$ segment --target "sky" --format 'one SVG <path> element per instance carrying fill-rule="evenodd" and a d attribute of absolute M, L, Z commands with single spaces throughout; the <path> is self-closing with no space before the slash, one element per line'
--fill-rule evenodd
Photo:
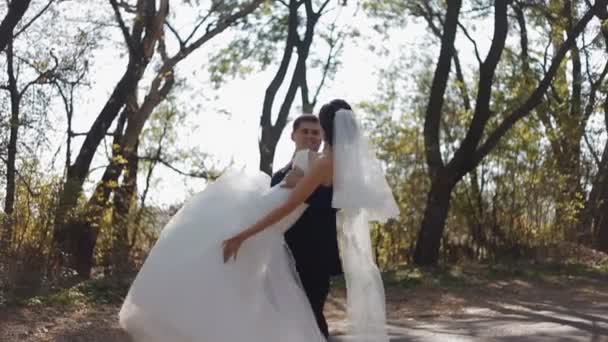
<path fill-rule="evenodd" d="M 277 64 L 270 65 L 265 71 L 251 73 L 242 78 L 230 80 L 216 90 L 211 86 L 207 70 L 209 55 L 231 40 L 233 33 L 229 30 L 219 35 L 179 64 L 177 74 L 185 83 L 172 93 L 181 111 L 186 112 L 186 119 L 173 128 L 178 136 L 177 145 L 184 149 L 195 147 L 210 154 L 219 167 L 225 167 L 232 161 L 236 167 L 258 168 L 259 158 L 258 146 L 259 120 L 265 90 L 276 71 Z M 358 28 L 363 36 L 371 39 L 347 40 L 340 59 L 342 63 L 335 77 L 329 80 L 321 92 L 317 109 L 323 103 L 335 98 L 343 98 L 355 105 L 355 112 L 363 115 L 356 103 L 373 100 L 379 95 L 379 71 L 400 59 L 411 61 L 418 69 L 406 70 L 411 74 L 401 75 L 404 91 L 415 83 L 414 74 L 427 67 L 431 72 L 436 65 L 416 63 L 424 55 L 436 56 L 439 46 L 432 42 L 423 23 L 409 20 L 404 27 L 392 29 L 387 37 L 378 37 L 371 28 L 375 22 L 365 16 L 364 12 L 356 9 L 356 1 L 349 1 L 347 7 L 332 11 L 322 18 L 333 20 L 336 16 L 341 24 Z M 91 87 L 82 91 L 77 101 L 74 128 L 76 132 L 86 132 L 101 109 L 125 69 L 126 61 L 118 30 L 114 30 L 113 36 L 97 50 L 91 63 Z M 193 193 L 204 189 L 205 181 L 181 176 L 160 165 L 155 172 L 155 181 L 148 204 L 164 206 L 184 201 Z M 490 17 L 487 23 L 477 23 L 477 29 L 470 28 L 469 33 L 476 39 L 481 58 L 485 57 L 490 43 L 492 23 Z M 291 129 L 288 124 L 278 144 L 274 162 L 275 170 L 287 163 L 293 151 L 293 145 L 289 137 Z M 471 44 L 463 34 L 458 34 L 456 44 L 465 67 L 477 64 Z M 188 7 L 178 7 L 172 12 L 176 19 L 172 23 L 178 30 L 190 27 L 194 18 Z M 89 187 L 101 177 L 107 158 L 100 147 L 90 177 Z M 298 94 L 290 113 L 290 120 L 301 114 L 299 108 L 301 101 Z M 56 139 L 60 145 L 65 125 L 60 116 L 56 124 L 58 133 Z M 320 74 L 312 72 L 308 77 L 313 88 L 319 83 Z M 389 51 L 388 55 L 380 56 L 370 50 L 370 43 L 377 50 L 383 48 Z M 73 155 L 77 152 L 82 139 L 75 141 Z M 323 47 L 316 44 L 317 53 L 324 54 Z M 144 86 L 149 83 L 149 78 L 145 78 L 140 84 Z M 279 91 L 277 106 L 282 98 Z"/>
<path fill-rule="evenodd" d="M 265 89 L 276 71 L 276 65 L 270 65 L 266 71 L 253 73 L 227 82 L 215 91 L 210 85 L 205 62 L 215 47 L 225 44 L 230 37 L 230 32 L 217 36 L 209 45 L 202 48 L 180 64 L 177 70 L 177 75 L 185 79 L 187 88 L 173 93 L 187 112 L 186 122 L 176 128 L 180 137 L 178 144 L 184 148 L 196 146 L 212 155 L 219 165 L 224 166 L 231 162 L 237 167 L 258 168 L 259 159 L 258 144 L 258 126 Z M 377 92 L 378 77 L 377 72 L 383 65 L 382 60 L 368 48 L 369 41 L 346 41 L 344 52 L 341 57 L 342 64 L 334 78 L 330 80 L 322 90 L 317 108 L 323 103 L 335 98 L 343 98 L 353 104 L 366 100 L 372 100 Z M 86 131 L 105 102 L 125 67 L 126 63 L 121 50 L 111 43 L 95 54 L 91 71 L 92 87 L 80 101 L 79 106 L 86 115 L 76 117 L 75 131 Z M 159 166 L 155 172 L 156 184 L 151 194 L 151 204 L 166 205 L 182 201 L 194 192 L 204 189 L 205 181 L 179 176 L 169 169 Z M 360 11 L 353 15 L 355 10 L 352 6 L 328 13 L 327 18 L 332 20 L 336 15 L 345 24 L 352 25 L 364 31 L 363 34 L 372 34 L 370 20 Z M 409 35 L 395 38 L 381 42 L 396 52 L 403 46 L 413 46 L 424 43 L 424 26 L 411 23 L 409 29 Z M 293 145 L 290 139 L 291 126 L 287 125 L 278 144 L 275 157 L 275 169 L 287 163 L 293 151 Z M 290 120 L 301 114 L 300 109 L 301 100 L 298 94 L 290 113 Z M 319 74 L 312 73 L 309 77 L 311 83 L 315 88 L 320 78 Z M 93 172 L 89 178 L 93 180 L 99 179 L 104 169 L 100 168 Z M 99 151 L 96 164 L 104 163 L 104 154 Z M 175 25 L 188 27 L 188 19 Z M 281 101 L 281 91 L 278 97 L 277 106 Z"/>

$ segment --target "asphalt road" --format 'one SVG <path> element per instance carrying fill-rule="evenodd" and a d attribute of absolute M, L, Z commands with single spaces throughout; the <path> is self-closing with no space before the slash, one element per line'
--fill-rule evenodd
<path fill-rule="evenodd" d="M 493 308 L 467 308 L 464 314 L 452 317 L 428 317 L 419 319 L 409 318 L 401 322 L 391 322 L 389 329 L 392 342 L 414 341 L 419 342 L 435 342 L 504 341 L 522 342 L 535 341 L 551 342 L 564 341 L 608 342 L 608 303 L 596 303 L 590 307 L 574 309 L 550 306 L 536 310 L 515 306 L 511 307 L 505 306 Z M 343 335 L 331 337 L 330 342 L 340 342 L 355 341 L 351 337 Z M 335 326 L 341 322 L 333 322 Z"/>

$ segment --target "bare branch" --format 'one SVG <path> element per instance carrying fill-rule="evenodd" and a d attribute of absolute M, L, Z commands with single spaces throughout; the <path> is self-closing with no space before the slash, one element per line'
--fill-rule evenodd
<path fill-rule="evenodd" d="M 528 35 L 525 16 L 521 6 L 517 5 L 513 7 L 516 15 L 516 19 L 518 23 L 520 31 L 520 48 L 521 50 L 520 57 L 525 78 L 530 70 L 529 56 L 528 49 Z"/>
<path fill-rule="evenodd" d="M 336 27 L 336 23 L 339 17 L 336 17 L 330 33 L 330 37 L 329 41 L 330 49 L 328 53 L 326 61 L 323 68 L 321 81 L 316 90 L 312 102 L 313 105 L 317 103 L 319 95 L 321 90 L 324 86 L 333 60 L 336 55 L 342 50 L 344 34 L 342 33 L 338 33 L 338 37 L 333 38 L 333 34 Z"/>
<path fill-rule="evenodd" d="M 189 36 L 185 39 L 184 43 L 187 44 L 190 40 L 195 35 L 198 30 L 207 20 L 217 9 L 221 3 L 221 1 L 216 1 L 209 10 L 207 14 L 196 24 Z M 211 24 L 207 28 L 206 32 L 209 32 Z"/>
<path fill-rule="evenodd" d="M 539 105 L 542 100 L 544 95 L 557 72 L 566 54 L 572 47 L 575 43 L 576 39 L 596 14 L 598 7 L 594 7 L 590 9 L 569 33 L 567 39 L 561 46 L 553 58 L 550 68 L 535 90 L 524 104 L 509 114 L 489 136 L 485 142 L 479 148 L 475 153 L 473 166 L 478 164 L 498 143 L 504 135 L 514 124 L 527 115 L 535 108 Z"/>
<path fill-rule="evenodd" d="M 31 184 L 30 184 L 25 180 L 26 178 L 21 175 L 20 171 L 16 168 L 15 167 L 15 172 L 16 174 L 25 185 L 28 192 L 31 196 L 36 197 L 40 196 L 40 194 L 35 192 L 32 188 Z M 8 160 L 4 157 L 1 155 L 0 154 L 0 159 L 6 164 L 8 164 Z"/>
<path fill-rule="evenodd" d="M 185 43 L 180 36 L 176 29 L 170 24 L 168 20 L 164 22 L 166 23 L 165 24 L 173 34 L 178 41 L 180 46 L 180 49 L 182 49 L 185 47 Z"/>
<path fill-rule="evenodd" d="M 124 21 L 120 12 L 119 6 L 116 0 L 109 0 L 111 4 L 115 14 L 115 18 L 120 28 L 130 53 L 133 54 L 137 51 L 132 38 Z"/>
<path fill-rule="evenodd" d="M 205 171 L 197 172 L 189 172 L 181 170 L 173 165 L 169 162 L 160 156 L 139 156 L 138 159 L 142 160 L 159 163 L 167 167 L 173 171 L 181 175 L 189 177 L 206 179 L 210 179 L 209 173 Z"/>
<path fill-rule="evenodd" d="M 437 38 L 441 39 L 443 27 L 444 25 L 443 18 L 437 13 L 433 9 L 428 2 L 423 2 L 423 6 L 420 6 L 420 4 L 416 4 L 416 8 L 419 10 L 421 15 L 427 22 L 433 33 Z M 435 24 L 434 17 L 439 21 L 440 27 Z"/>
<path fill-rule="evenodd" d="M 329 3 L 330 2 L 329 0 L 325 0 L 325 2 L 321 5 L 319 9 L 315 14 L 318 16 L 320 16 L 321 15 L 323 11 Z M 306 2 L 309 3 L 309 1 Z"/>
<path fill-rule="evenodd" d="M 121 0 L 118 4 L 120 7 L 124 9 L 127 13 L 136 14 L 137 12 L 137 7 L 135 6 L 130 4 L 124 0 Z"/>
<path fill-rule="evenodd" d="M 544 51 L 543 60 L 543 65 L 542 65 L 544 73 L 546 74 L 547 72 L 547 68 L 549 49 L 553 43 L 552 34 L 550 34 L 549 37 L 547 44 L 545 47 Z"/>
<path fill-rule="evenodd" d="M 591 77 L 590 80 L 592 82 L 589 96 L 589 100 L 586 107 L 584 115 L 585 115 L 583 122 L 586 122 L 593 113 L 595 107 L 597 92 L 602 84 L 603 84 L 604 80 L 608 74 L 608 60 L 605 64 L 603 69 L 598 79 L 594 81 Z"/>
<path fill-rule="evenodd" d="M 171 24 L 168 20 L 164 22 L 165 23 L 175 38 L 179 43 L 179 48 L 182 49 L 186 46 L 186 44 L 175 28 Z"/>
<path fill-rule="evenodd" d="M 492 85 L 494 80 L 496 69 L 504 49 L 508 31 L 507 3 L 502 1 L 495 1 L 494 30 L 491 45 L 485 60 L 480 64 L 479 71 L 478 90 L 474 113 L 465 137 L 450 163 L 453 164 L 470 163 L 469 157 L 476 149 L 483 135 L 488 121 L 492 115 L 490 104 L 492 96 Z"/>
<path fill-rule="evenodd" d="M 55 74 L 55 70 L 59 67 L 59 61 L 57 57 L 53 55 L 51 55 L 55 63 L 54 67 L 45 71 L 41 71 L 36 68 L 32 65 L 33 68 L 37 71 L 39 75 L 33 80 L 27 83 L 21 91 L 19 95 L 20 97 L 27 91 L 29 87 L 35 84 L 49 83 L 49 84 L 53 82 L 53 78 Z"/>
<path fill-rule="evenodd" d="M 158 50 L 161 56 L 163 63 L 166 63 L 169 59 L 167 52 L 166 46 L 165 39 L 164 35 L 160 37 L 158 41 Z"/>
<path fill-rule="evenodd" d="M 557 137 L 556 129 L 548 113 L 544 110 L 539 110 L 538 113 L 539 118 L 546 129 L 549 142 L 553 150 L 557 153 L 563 153 L 563 145 L 556 139 L 552 137 Z"/>
<path fill-rule="evenodd" d="M 209 29 L 206 34 L 205 34 L 194 42 L 180 51 L 177 55 L 172 58 L 176 62 L 184 58 L 193 51 L 232 25 L 237 21 L 255 10 L 264 0 L 252 0 L 249 4 L 245 5 L 241 9 L 234 13 L 217 21 L 212 29 Z M 186 42 L 191 38 L 189 37 Z"/>
<path fill-rule="evenodd" d="M 425 116 L 424 129 L 425 151 L 426 161 L 432 178 L 436 177 L 439 172 L 445 167 L 441 152 L 440 139 L 439 135 L 443 103 L 454 52 L 454 43 L 457 30 L 458 18 L 460 13 L 462 2 L 461 0 L 449 1 L 448 6 L 443 27 L 443 31 L 441 39 L 441 47 L 431 87 L 431 94 L 429 98 Z"/>
<path fill-rule="evenodd" d="M 146 185 L 142 194 L 141 198 L 140 207 L 144 208 L 148 192 L 150 188 L 151 180 L 152 175 L 154 170 L 157 163 L 156 161 L 152 161 L 147 173 L 146 180 Z M 158 141 L 155 158 L 159 159 L 161 157 L 163 142 L 167 134 L 168 130 L 168 124 L 175 113 L 176 112 L 169 113 L 169 116 L 163 126 L 162 132 Z"/>
<path fill-rule="evenodd" d="M 464 34 L 471 43 L 473 44 L 474 48 L 475 55 L 477 60 L 480 65 L 482 64 L 482 60 L 479 53 L 478 47 L 476 42 L 470 35 L 467 30 L 464 26 L 460 21 L 458 21 L 458 25 L 463 32 Z"/>
<path fill-rule="evenodd" d="M 424 2 L 424 6 L 417 5 L 417 9 L 419 10 L 421 15 L 426 21 L 430 28 L 432 32 L 437 38 L 441 39 L 442 35 L 443 20 L 433 9 L 428 3 Z M 461 92 L 462 99 L 466 110 L 469 111 L 471 110 L 471 106 L 468 91 L 462 70 L 458 52 L 454 46 L 453 60 L 455 68 L 457 79 L 460 83 L 458 87 Z M 437 18 L 441 27 L 437 26 L 435 23 L 434 18 Z M 478 58 L 479 61 L 479 55 Z"/>
<path fill-rule="evenodd" d="M 16 33 L 14 34 L 13 38 L 15 38 L 22 33 L 28 29 L 38 18 L 44 14 L 48 8 L 52 5 L 55 0 L 49 0 L 49 1 L 46 6 L 42 9 L 27 23 Z"/>
<path fill-rule="evenodd" d="M 600 166 L 601 165 L 601 161 L 597 153 L 592 145 L 589 140 L 587 133 L 585 132 L 583 135 L 584 140 L 595 162 L 597 166 Z"/>
<path fill-rule="evenodd" d="M 583 44 L 582 49 L 585 55 L 585 59 L 586 73 L 589 80 L 592 80 L 593 78 L 591 74 L 590 57 L 589 52 L 587 48 L 586 41 L 585 37 L 586 37 L 585 33 L 584 31 L 581 35 Z"/>

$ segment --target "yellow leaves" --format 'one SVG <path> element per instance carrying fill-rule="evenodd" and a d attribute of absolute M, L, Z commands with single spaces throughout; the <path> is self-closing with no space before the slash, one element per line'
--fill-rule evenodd
<path fill-rule="evenodd" d="M 128 161 L 124 156 L 119 154 L 119 155 L 114 156 L 112 159 L 113 162 L 118 164 L 121 165 L 125 165 L 129 162 Z"/>
<path fill-rule="evenodd" d="M 170 70 L 167 70 L 160 75 L 159 75 L 161 79 L 166 79 L 170 77 L 174 74 L 173 70 L 169 69 Z"/>
<path fill-rule="evenodd" d="M 33 62 L 33 66 L 34 65 L 36 69 L 43 71 L 47 69 L 49 65 L 49 61 L 45 59 L 43 60 L 37 60 Z"/>
<path fill-rule="evenodd" d="M 110 180 L 112 181 L 107 181 L 106 183 L 106 187 L 111 188 L 109 189 L 114 189 L 119 187 L 119 183 L 116 181 L 114 180 Z"/>
<path fill-rule="evenodd" d="M 602 21 L 601 26 L 602 31 L 608 31 L 608 19 L 606 19 Z"/>

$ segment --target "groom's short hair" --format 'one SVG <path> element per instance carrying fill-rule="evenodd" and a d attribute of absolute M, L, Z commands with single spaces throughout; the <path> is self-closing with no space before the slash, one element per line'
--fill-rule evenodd
<path fill-rule="evenodd" d="M 319 123 L 319 121 L 318 117 L 312 114 L 303 114 L 298 117 L 294 120 L 292 130 L 296 131 L 303 122 L 306 122 Z"/>

